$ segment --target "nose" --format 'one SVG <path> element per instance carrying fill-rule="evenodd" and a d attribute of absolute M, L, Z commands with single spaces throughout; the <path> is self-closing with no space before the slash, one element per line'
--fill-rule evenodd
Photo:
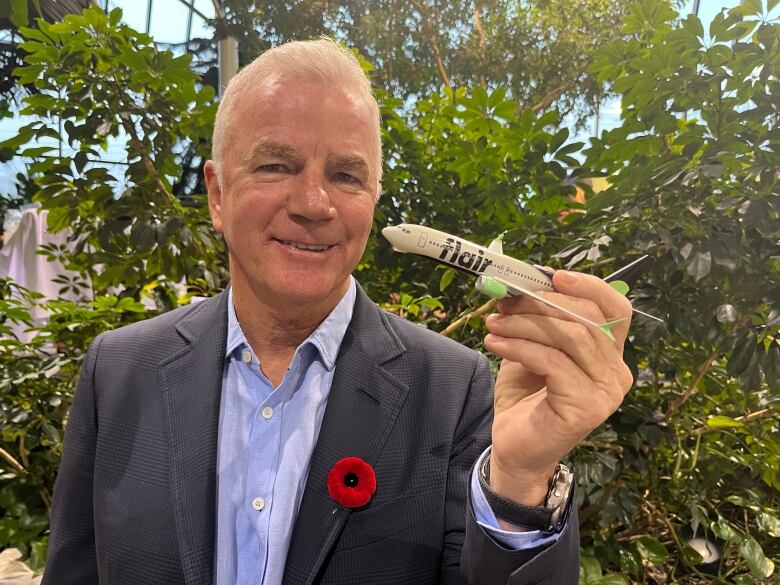
<path fill-rule="evenodd" d="M 290 215 L 300 217 L 312 221 L 322 221 L 333 219 L 336 215 L 336 210 L 327 188 L 326 180 L 323 173 L 314 169 L 301 171 L 294 187 L 287 199 L 287 210 Z"/>

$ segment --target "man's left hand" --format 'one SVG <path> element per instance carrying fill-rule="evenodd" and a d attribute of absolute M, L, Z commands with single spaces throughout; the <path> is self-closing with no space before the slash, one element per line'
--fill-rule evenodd
<path fill-rule="evenodd" d="M 499 313 L 490 316 L 487 321 L 489 333 L 484 341 L 487 349 L 503 359 L 495 385 L 494 420 L 492 431 L 491 488 L 502 496 L 523 505 L 538 506 L 543 504 L 549 481 L 559 461 L 618 408 L 633 383 L 633 376 L 621 357 L 629 327 L 632 311 L 630 302 L 601 279 L 582 273 L 559 271 L 553 277 L 554 292 L 543 292 L 539 294 L 580 315 L 598 323 L 624 318 L 612 331 L 617 341 L 612 341 L 599 329 L 582 323 L 563 313 L 527 297 L 512 297 L 499 301 Z"/>

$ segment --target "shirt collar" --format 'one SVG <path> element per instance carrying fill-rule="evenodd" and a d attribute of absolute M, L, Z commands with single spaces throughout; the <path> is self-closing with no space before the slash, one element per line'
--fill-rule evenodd
<path fill-rule="evenodd" d="M 316 349 L 323 363 L 328 370 L 332 370 L 342 341 L 352 317 L 356 295 L 356 284 L 354 278 L 350 275 L 348 290 L 339 302 L 325 319 L 309 337 L 301 343 L 296 352 L 300 351 L 305 345 L 309 344 Z M 228 291 L 228 329 L 225 358 L 229 357 L 237 348 L 249 347 L 237 318 L 233 301 L 232 285 Z"/>

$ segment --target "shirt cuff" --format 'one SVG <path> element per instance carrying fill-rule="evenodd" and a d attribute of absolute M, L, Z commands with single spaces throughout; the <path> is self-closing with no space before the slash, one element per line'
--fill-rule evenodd
<path fill-rule="evenodd" d="M 471 479 L 471 502 L 478 524 L 495 540 L 507 548 L 518 550 L 523 550 L 535 548 L 545 545 L 555 543 L 560 537 L 562 532 L 548 533 L 537 530 L 524 532 L 517 532 L 504 530 L 499 527 L 498 521 L 485 496 L 478 478 L 478 470 L 483 459 L 491 451 L 489 446 L 479 458 L 472 470 Z"/>

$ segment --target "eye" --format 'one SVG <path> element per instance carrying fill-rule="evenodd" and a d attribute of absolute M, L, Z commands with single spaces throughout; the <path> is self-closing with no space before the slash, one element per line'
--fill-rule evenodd
<path fill-rule="evenodd" d="M 269 164 L 265 164 L 258 166 L 257 170 L 261 172 L 267 172 L 274 173 L 287 172 L 288 170 L 287 166 L 281 163 L 271 163 Z"/>
<path fill-rule="evenodd" d="M 361 181 L 357 178 L 350 174 L 345 172 L 338 172 L 334 174 L 334 179 L 339 182 L 355 184 L 360 184 Z"/>

